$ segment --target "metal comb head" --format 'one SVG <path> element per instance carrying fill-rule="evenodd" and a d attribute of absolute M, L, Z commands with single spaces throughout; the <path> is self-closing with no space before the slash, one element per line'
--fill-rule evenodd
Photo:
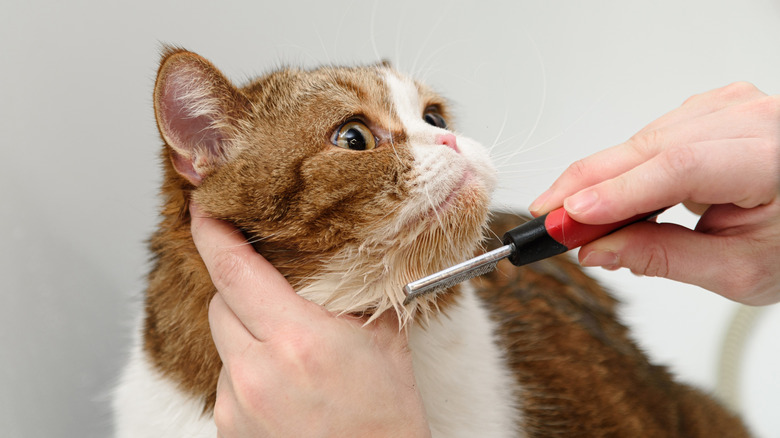
<path fill-rule="evenodd" d="M 404 301 L 405 306 L 419 296 L 431 293 L 436 293 L 449 288 L 459 283 L 494 270 L 499 261 L 511 255 L 514 250 L 514 244 L 509 244 L 469 260 L 410 283 L 405 286 L 404 291 L 407 297 Z"/>

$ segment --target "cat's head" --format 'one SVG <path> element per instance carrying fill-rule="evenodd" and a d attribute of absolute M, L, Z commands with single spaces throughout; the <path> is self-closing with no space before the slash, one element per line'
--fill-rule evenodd
<path fill-rule="evenodd" d="M 451 117 L 444 99 L 425 86 L 402 75 L 385 64 L 351 68 L 325 67 L 313 70 L 282 69 L 259 78 L 240 88 L 233 85 L 209 61 L 189 51 L 168 49 L 163 57 L 154 92 L 155 114 L 171 165 L 165 183 L 193 198 L 207 214 L 230 221 L 243 230 L 254 246 L 286 276 L 300 294 L 336 312 L 375 313 L 394 308 L 403 318 L 435 308 L 434 298 L 422 299 L 404 308 L 402 287 L 406 283 L 470 257 L 482 236 L 495 174 L 486 152 L 479 144 L 450 130 Z"/>

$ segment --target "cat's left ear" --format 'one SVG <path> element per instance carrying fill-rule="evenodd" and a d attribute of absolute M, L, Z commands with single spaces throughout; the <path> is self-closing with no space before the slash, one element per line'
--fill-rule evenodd
<path fill-rule="evenodd" d="M 167 49 L 163 56 L 155 85 L 154 98 L 155 115 L 160 133 L 170 149 L 171 160 L 176 171 L 197 187 L 205 177 L 230 158 L 234 144 L 233 140 L 237 121 L 249 106 L 248 100 L 207 60 L 194 53 L 179 49 Z"/>

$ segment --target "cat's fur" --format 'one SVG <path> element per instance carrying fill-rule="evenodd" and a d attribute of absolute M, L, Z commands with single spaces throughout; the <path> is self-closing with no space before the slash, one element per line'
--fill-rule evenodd
<path fill-rule="evenodd" d="M 185 50 L 169 49 L 164 53 L 155 87 L 155 114 L 165 142 L 162 222 L 150 242 L 154 258 L 139 337 L 115 400 L 118 437 L 216 436 L 210 416 L 221 364 L 210 335 L 206 310 L 215 290 L 191 239 L 187 203 L 193 198 L 207 214 L 230 221 L 242 229 L 257 249 L 283 273 L 301 295 L 333 311 L 373 315 L 393 311 L 408 326 L 416 376 L 434 437 L 548 436 L 744 436 L 740 421 L 703 394 L 673 382 L 665 369 L 649 364 L 616 319 L 614 299 L 563 257 L 519 269 L 501 263 L 496 272 L 460 286 L 438 298 L 427 297 L 403 307 L 403 284 L 472 256 L 482 239 L 495 172 L 482 146 L 423 119 L 429 112 L 449 121 L 446 102 L 428 88 L 401 75 L 385 64 L 353 68 L 281 69 L 237 89 L 208 61 Z M 370 129 L 378 145 L 372 150 L 350 150 L 335 146 L 336 131 L 350 120 L 358 120 Z M 499 232 L 517 224 L 517 217 L 497 214 L 493 227 Z"/>

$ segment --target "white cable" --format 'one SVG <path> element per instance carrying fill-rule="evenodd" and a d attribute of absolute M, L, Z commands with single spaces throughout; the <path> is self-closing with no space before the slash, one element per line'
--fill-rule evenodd
<path fill-rule="evenodd" d="M 765 308 L 742 305 L 739 305 L 732 318 L 722 341 L 716 386 L 716 394 L 718 398 L 736 413 L 741 413 L 740 376 L 744 360 L 744 351 L 749 337 Z"/>

